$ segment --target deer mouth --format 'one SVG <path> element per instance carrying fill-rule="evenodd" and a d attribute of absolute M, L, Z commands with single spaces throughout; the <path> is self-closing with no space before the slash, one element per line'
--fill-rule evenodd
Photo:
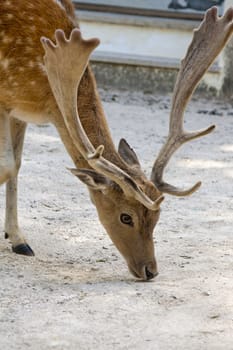
<path fill-rule="evenodd" d="M 143 266 L 143 267 L 140 272 L 140 273 L 134 269 L 130 266 L 129 265 L 129 270 L 133 276 L 144 281 L 148 281 L 152 279 L 158 275 L 158 272 L 151 272 L 149 268 L 147 266 Z"/>
<path fill-rule="evenodd" d="M 142 277 L 140 276 L 139 275 L 134 269 L 131 268 L 133 267 L 128 266 L 130 267 L 128 267 L 131 274 L 135 277 L 139 279 Z"/>

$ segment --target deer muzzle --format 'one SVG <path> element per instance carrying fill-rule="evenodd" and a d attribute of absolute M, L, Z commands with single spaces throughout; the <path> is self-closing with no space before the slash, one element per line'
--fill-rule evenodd
<path fill-rule="evenodd" d="M 129 270 L 133 276 L 140 279 L 144 281 L 148 281 L 154 278 L 158 275 L 157 265 L 155 261 L 145 264 L 143 264 L 135 266 L 134 264 L 130 263 L 128 263 L 128 266 Z"/>

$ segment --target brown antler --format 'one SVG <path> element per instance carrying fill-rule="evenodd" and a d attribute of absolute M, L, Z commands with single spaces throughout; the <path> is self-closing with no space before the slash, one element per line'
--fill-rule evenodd
<path fill-rule="evenodd" d="M 170 116 L 169 134 L 166 142 L 162 148 L 153 166 L 151 179 L 158 188 L 163 192 L 178 196 L 185 196 L 190 194 L 197 190 L 200 186 L 201 182 L 196 183 L 194 186 L 186 190 L 182 190 L 164 182 L 163 179 L 163 172 L 168 162 L 175 151 L 184 143 L 205 135 L 213 131 L 216 126 L 213 125 L 203 130 L 195 132 L 186 132 L 183 128 L 183 117 L 186 106 L 196 86 L 208 68 L 222 49 L 232 33 L 233 29 L 233 8 L 229 8 L 221 19 L 217 17 L 217 8 L 213 7 L 207 11 L 203 20 L 198 29 L 194 30 L 193 39 L 189 47 L 185 58 L 182 60 L 180 69 L 174 89 L 172 105 Z"/>
<path fill-rule="evenodd" d="M 70 38 L 66 39 L 64 32 L 58 29 L 55 34 L 56 44 L 54 44 L 48 39 L 43 37 L 41 41 L 45 50 L 45 64 L 49 82 L 57 103 L 61 112 L 70 135 L 77 149 L 87 161 L 91 167 L 117 183 L 122 189 L 127 196 L 133 197 L 149 209 L 153 210 L 157 210 L 164 197 L 160 196 L 156 201 L 153 201 L 147 196 L 143 192 L 132 178 L 125 172 L 114 164 L 105 159 L 102 155 L 104 150 L 104 145 L 99 145 L 96 150 L 87 136 L 85 131 L 82 126 L 78 113 L 77 106 L 77 92 L 80 81 L 88 62 L 89 57 L 94 48 L 99 44 L 99 39 L 84 40 L 81 36 L 79 29 L 74 29 L 71 33 Z"/>

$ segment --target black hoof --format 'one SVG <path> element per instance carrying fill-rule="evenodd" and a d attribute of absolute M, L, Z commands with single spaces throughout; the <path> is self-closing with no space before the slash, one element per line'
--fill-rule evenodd
<path fill-rule="evenodd" d="M 5 239 L 8 239 L 9 237 L 8 233 L 6 231 L 5 233 Z"/>
<path fill-rule="evenodd" d="M 21 244 L 15 247 L 12 247 L 13 252 L 15 252 L 17 254 L 29 256 L 33 256 L 35 255 L 33 251 L 28 244 Z"/>

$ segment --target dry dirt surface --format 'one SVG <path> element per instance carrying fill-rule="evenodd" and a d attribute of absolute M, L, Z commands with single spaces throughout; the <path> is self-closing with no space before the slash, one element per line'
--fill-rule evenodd
<path fill-rule="evenodd" d="M 13 254 L 9 243 L 1 237 L 0 244 L 0 349 L 9 350 L 121 350 L 174 350 L 233 350 L 233 140 L 233 110 L 231 105 L 222 101 L 214 101 L 195 98 L 188 107 L 185 126 L 190 129 L 199 129 L 213 123 L 217 125 L 216 131 L 212 134 L 183 147 L 175 156 L 166 172 L 166 179 L 181 185 L 189 185 L 201 179 L 204 183 L 198 192 L 187 198 L 178 198 L 167 196 L 163 204 L 160 221 L 155 230 L 155 244 L 160 274 L 155 280 L 146 283 L 135 280 L 129 273 L 125 263 L 114 247 L 98 220 L 96 212 L 89 199 L 87 189 L 65 168 L 73 166 L 61 143 L 55 130 L 50 125 L 29 127 L 25 143 L 23 162 L 20 174 L 20 193 L 19 208 L 21 227 L 36 255 L 34 259 Z M 153 161 L 167 133 L 170 97 L 122 93 L 116 92 L 112 94 L 102 91 L 105 109 L 116 145 L 121 137 L 125 137 L 138 154 L 145 172 L 149 175 Z M 4 185 L 0 190 L 0 225 L 3 232 L 4 220 Z"/>

